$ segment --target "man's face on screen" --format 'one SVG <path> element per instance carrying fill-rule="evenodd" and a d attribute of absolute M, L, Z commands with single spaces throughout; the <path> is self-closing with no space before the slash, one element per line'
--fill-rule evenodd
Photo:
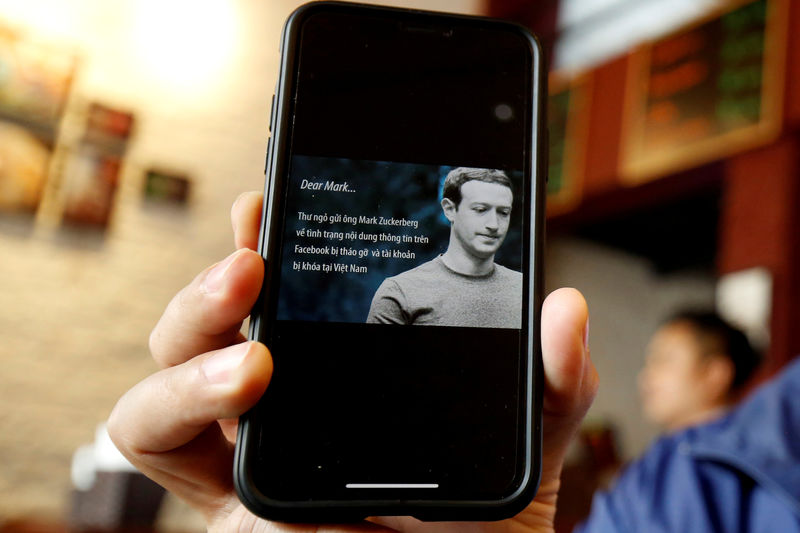
<path fill-rule="evenodd" d="M 465 182 L 460 188 L 462 199 L 456 209 L 451 209 L 448 216 L 452 224 L 455 237 L 466 252 L 478 258 L 486 258 L 494 255 L 502 243 L 508 231 L 513 198 L 512 191 L 504 185 L 476 180 Z"/>

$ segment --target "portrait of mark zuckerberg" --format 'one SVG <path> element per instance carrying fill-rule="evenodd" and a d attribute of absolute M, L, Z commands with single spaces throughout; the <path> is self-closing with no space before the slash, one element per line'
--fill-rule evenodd
<path fill-rule="evenodd" d="M 450 235 L 446 251 L 432 260 L 384 280 L 375 292 L 367 319 L 368 323 L 500 328 L 521 328 L 522 274 L 496 263 L 494 259 L 508 232 L 513 202 L 512 181 L 501 170 L 459 167 L 449 172 L 444 183 L 441 204 L 445 216 L 450 224 Z"/>

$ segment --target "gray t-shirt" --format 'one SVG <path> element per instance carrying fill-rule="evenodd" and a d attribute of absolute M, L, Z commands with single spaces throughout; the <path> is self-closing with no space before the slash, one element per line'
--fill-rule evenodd
<path fill-rule="evenodd" d="M 367 323 L 431 325 L 471 327 L 521 328 L 522 286 L 522 274 L 497 264 L 490 274 L 479 276 L 464 275 L 447 268 L 440 256 L 415 268 L 384 280 L 374 295 L 367 319 Z"/>

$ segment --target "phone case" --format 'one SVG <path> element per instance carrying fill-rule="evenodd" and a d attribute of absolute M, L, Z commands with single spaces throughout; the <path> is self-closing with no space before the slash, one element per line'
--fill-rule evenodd
<path fill-rule="evenodd" d="M 252 472 L 260 428 L 252 410 L 240 418 L 234 461 L 234 483 L 238 496 L 247 508 L 257 515 L 275 521 L 312 523 L 331 522 L 356 522 L 370 516 L 412 516 L 425 521 L 492 521 L 512 517 L 529 505 L 538 488 L 541 472 L 541 446 L 542 438 L 541 415 L 543 375 L 539 342 L 539 325 L 543 280 L 542 253 L 544 234 L 547 163 L 546 124 L 545 114 L 546 86 L 541 48 L 533 35 L 524 27 L 502 22 L 525 35 L 531 46 L 535 69 L 533 75 L 534 102 L 531 120 L 538 125 L 533 160 L 536 165 L 533 186 L 530 255 L 536 274 L 529 300 L 529 355 L 526 390 L 528 410 L 526 416 L 527 445 L 524 482 L 512 496 L 500 501 L 448 501 L 436 500 L 407 502 L 399 500 L 307 501 L 273 501 L 258 490 Z M 272 105 L 270 124 L 271 137 L 268 142 L 265 166 L 265 190 L 259 251 L 265 259 L 265 280 L 276 267 L 268 258 L 270 226 L 279 223 L 278 210 L 272 191 L 280 190 L 282 176 L 286 173 L 289 148 L 286 132 L 291 119 L 292 86 L 300 33 L 304 20 L 321 10 L 376 10 L 382 12 L 409 12 L 402 9 L 323 1 L 307 4 L 294 11 L 286 21 L 281 38 L 280 72 Z M 253 315 L 250 324 L 250 339 L 259 331 L 259 316 Z M 481 19 L 478 17 L 451 16 L 455 18 Z"/>

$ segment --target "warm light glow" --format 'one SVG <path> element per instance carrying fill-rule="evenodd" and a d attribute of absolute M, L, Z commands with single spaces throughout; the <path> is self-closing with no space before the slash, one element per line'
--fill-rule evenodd
<path fill-rule="evenodd" d="M 191 91 L 206 89 L 225 74 L 226 67 L 232 61 L 237 37 L 236 3 L 228 0 L 139 0 L 135 3 L 134 44 L 136 52 L 143 64 L 141 72 L 151 72 L 154 79 L 177 89 Z"/>
<path fill-rule="evenodd" d="M 68 2 L 61 0 L 41 0 L 37 2 L 13 0 L 0 0 L 0 19 L 4 25 L 9 23 L 16 29 L 23 28 L 34 31 L 37 35 L 49 38 L 59 38 L 70 37 L 80 13 Z"/>

